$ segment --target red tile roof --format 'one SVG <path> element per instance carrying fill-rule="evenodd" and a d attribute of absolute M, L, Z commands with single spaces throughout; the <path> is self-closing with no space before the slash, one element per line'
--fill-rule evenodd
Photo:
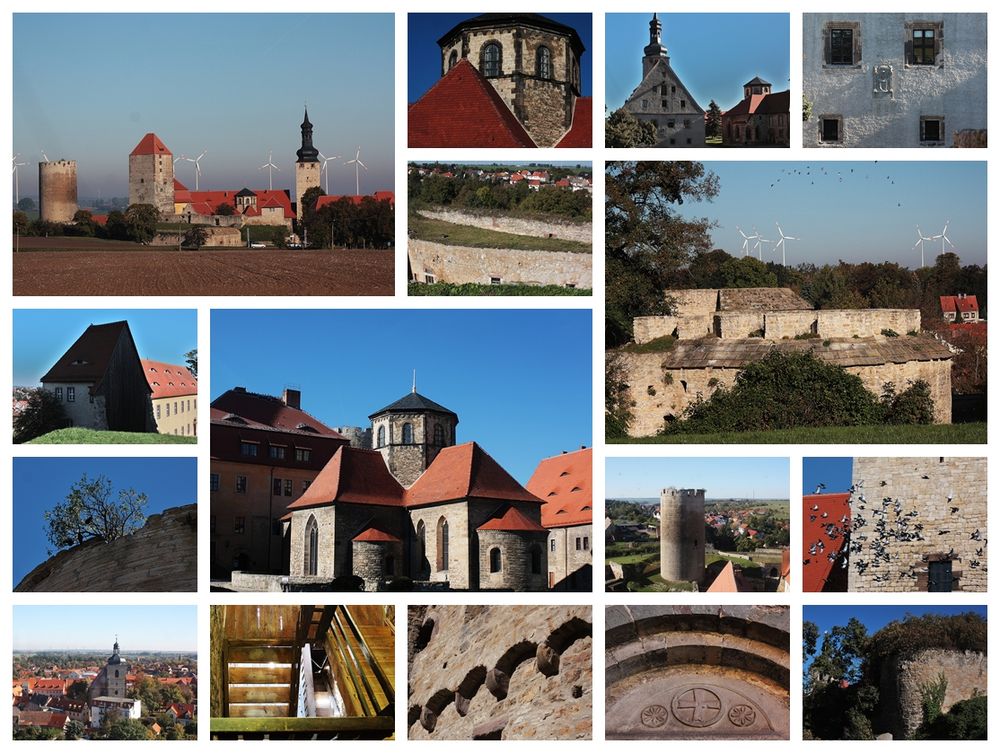
<path fill-rule="evenodd" d="M 546 528 L 539 524 L 511 505 L 507 505 L 495 512 L 493 517 L 477 529 L 478 530 L 518 531 L 546 533 Z"/>
<path fill-rule="evenodd" d="M 338 438 L 343 438 L 340 434 L 301 409 L 290 407 L 277 397 L 249 392 L 244 389 L 236 388 L 227 391 L 213 401 L 211 405 L 211 421 L 238 425 L 239 422 L 226 421 L 227 416 L 235 416 L 252 428 L 268 428 L 295 433 L 303 433 Z"/>
<path fill-rule="evenodd" d="M 173 182 L 174 184 L 174 188 L 175 194 L 179 191 L 188 191 L 188 188 L 183 184 L 175 177 Z"/>
<path fill-rule="evenodd" d="M 575 104 L 571 127 L 555 145 L 559 148 L 588 148 L 592 146 L 592 128 L 593 110 L 591 97 L 577 97 Z"/>
<path fill-rule="evenodd" d="M 197 380 L 187 367 L 183 366 L 145 359 L 141 359 L 142 364 L 147 380 L 152 391 L 152 399 L 180 396 L 197 395 Z"/>
<path fill-rule="evenodd" d="M 547 528 L 591 524 L 593 499 L 592 488 L 592 447 L 544 459 L 538 465 L 526 486 L 527 490 L 543 501 L 541 516 L 542 524 Z"/>
<path fill-rule="evenodd" d="M 975 295 L 967 295 L 963 296 L 940 296 L 940 300 L 942 311 L 946 313 L 951 312 L 978 312 L 979 309 L 977 299 Z"/>
<path fill-rule="evenodd" d="M 140 141 L 132 151 L 129 156 L 146 155 L 171 155 L 170 151 L 154 133 L 147 133 Z"/>
<path fill-rule="evenodd" d="M 790 111 L 790 90 L 785 90 L 767 95 L 754 112 L 757 114 L 788 114 Z"/>
<path fill-rule="evenodd" d="M 346 199 L 355 205 L 359 205 L 365 197 L 360 195 L 325 195 L 317 198 L 316 207 L 317 210 L 323 207 L 336 202 L 342 199 Z M 378 191 L 370 196 L 376 201 L 387 201 L 394 207 L 394 191 Z"/>
<path fill-rule="evenodd" d="M 739 591 L 736 579 L 734 567 L 732 562 L 728 561 L 713 582 L 707 589 L 707 592 L 714 592 L 735 593 Z"/>
<path fill-rule="evenodd" d="M 470 498 L 493 499 L 541 504 L 542 501 L 525 489 L 474 441 L 442 449 L 427 469 L 406 492 L 406 506 L 414 506 Z"/>
<path fill-rule="evenodd" d="M 402 541 L 398 537 L 374 527 L 369 527 L 353 539 L 353 541 L 370 542 L 398 542 Z"/>
<path fill-rule="evenodd" d="M 380 452 L 343 446 L 338 450 L 302 495 L 286 507 L 289 511 L 328 505 L 340 502 L 346 503 L 401 507 L 404 503 L 404 489 L 389 471 Z"/>
<path fill-rule="evenodd" d="M 802 551 L 803 561 L 803 591 L 808 592 L 821 592 L 829 579 L 834 566 L 841 567 L 841 560 L 831 561 L 829 556 L 840 551 L 846 542 L 844 536 L 838 533 L 837 538 L 831 539 L 827 534 L 827 527 L 832 524 L 838 529 L 849 528 L 851 513 L 848 501 L 850 494 L 846 493 L 803 495 L 803 547 Z M 822 540 L 824 549 L 814 555 L 810 554 L 810 547 Z M 840 523 L 843 516 L 847 516 L 847 523 Z"/>
<path fill-rule="evenodd" d="M 108 368 L 110 360 L 121 338 L 126 334 L 131 337 L 127 322 L 120 321 L 103 324 L 90 325 L 39 381 L 44 382 L 93 383 L 92 391 L 97 391 Z"/>
<path fill-rule="evenodd" d="M 535 147 L 534 143 L 526 131 L 494 88 L 467 59 L 463 58 L 410 107 L 408 113 L 408 145 L 415 148 L 470 147 Z"/>

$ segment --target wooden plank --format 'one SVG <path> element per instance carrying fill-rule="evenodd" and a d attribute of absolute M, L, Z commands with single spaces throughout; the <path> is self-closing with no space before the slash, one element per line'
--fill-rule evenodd
<path fill-rule="evenodd" d="M 249 667 L 236 667 L 230 664 L 228 668 L 228 680 L 230 686 L 237 684 L 276 683 L 291 683 L 291 668 L 287 666 L 282 667 L 278 666 L 272 667 L 263 664 Z"/>
<path fill-rule="evenodd" d="M 229 703 L 244 703 L 251 702 L 268 703 L 279 702 L 287 704 L 290 702 L 290 685 L 278 685 L 229 686 Z"/>
<path fill-rule="evenodd" d="M 291 664 L 299 657 L 296 649 L 290 646 L 248 646 L 230 645 L 227 655 L 229 663 L 265 663 L 274 662 Z"/>
<path fill-rule="evenodd" d="M 366 732 L 378 732 L 391 734 L 394 730 L 394 719 L 391 715 L 377 717 L 316 717 L 240 718 L 227 717 L 210 719 L 210 728 L 212 733 L 322 732 L 343 732 L 347 733 Z"/>
<path fill-rule="evenodd" d="M 229 714 L 230 718 L 263 718 L 286 717 L 289 712 L 288 705 L 284 704 L 277 706 L 253 705 L 235 705 L 230 703 Z"/>

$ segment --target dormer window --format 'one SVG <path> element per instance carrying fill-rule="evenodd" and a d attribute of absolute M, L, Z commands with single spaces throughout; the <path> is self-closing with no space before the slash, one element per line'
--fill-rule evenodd
<path fill-rule="evenodd" d="M 89 365 L 88 361 L 84 359 L 77 359 L 73 361 L 72 360 L 71 365 L 74 366 L 84 366 Z"/>

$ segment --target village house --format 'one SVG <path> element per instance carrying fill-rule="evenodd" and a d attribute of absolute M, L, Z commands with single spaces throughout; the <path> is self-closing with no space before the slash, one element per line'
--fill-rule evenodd
<path fill-rule="evenodd" d="M 959 294 L 951 296 L 940 296 L 940 302 L 944 320 L 951 323 L 975 323 L 980 321 L 978 300 L 975 295 Z"/>
<path fill-rule="evenodd" d="M 188 436 L 197 436 L 197 380 L 187 367 L 142 358 L 142 365 L 146 374 L 147 381 L 152 391 L 151 399 L 158 433 Z"/>

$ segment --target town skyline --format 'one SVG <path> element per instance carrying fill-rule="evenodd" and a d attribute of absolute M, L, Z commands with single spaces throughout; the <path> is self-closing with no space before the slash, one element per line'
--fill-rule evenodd
<path fill-rule="evenodd" d="M 355 194 L 355 168 L 347 163 L 361 147 L 361 194 L 394 189 L 394 14 L 198 14 L 14 14 L 13 151 L 29 164 L 18 171 L 20 195 L 37 197 L 38 162 L 44 158 L 77 160 L 80 198 L 128 197 L 128 155 L 147 132 L 155 132 L 175 156 L 193 158 L 208 150 L 201 162 L 200 190 L 267 189 L 268 170 L 259 170 L 273 152 L 275 188 L 294 189 L 295 165 L 304 105 L 315 128 L 315 144 L 327 157 L 342 156 L 329 167 L 330 194 Z M 83 63 L 112 74 L 115 96 L 100 96 L 65 72 Z M 175 177 L 190 190 L 195 190 L 195 165 L 177 161 Z M 213 59 L 230 62 L 206 67 L 199 50 L 212 50 Z M 308 34 L 317 44 L 302 44 L 301 35 Z"/>

